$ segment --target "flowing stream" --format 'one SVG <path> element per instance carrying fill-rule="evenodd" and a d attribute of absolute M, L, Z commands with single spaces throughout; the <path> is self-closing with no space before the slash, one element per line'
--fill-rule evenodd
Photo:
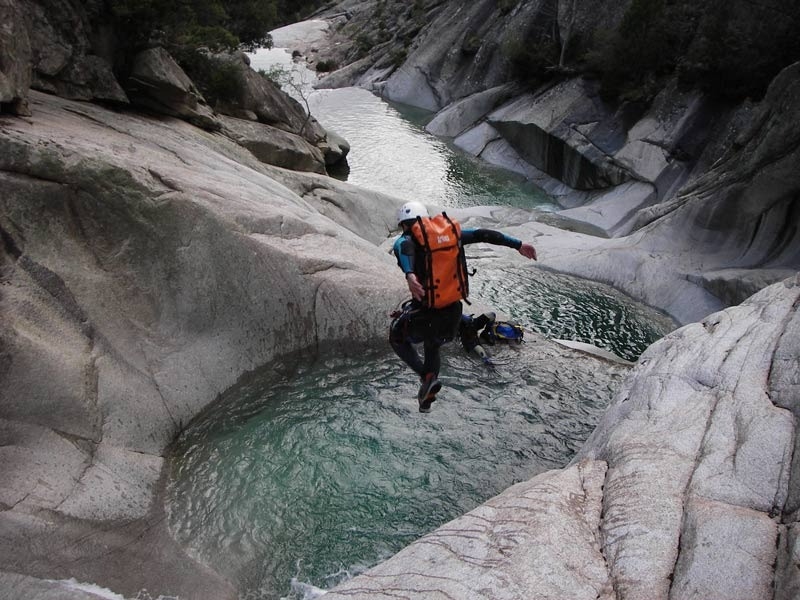
<path fill-rule="evenodd" d="M 175 446 L 166 500 L 174 536 L 200 558 L 241 586 L 242 598 L 310 598 L 386 558 L 433 529 L 471 509 L 516 482 L 565 465 L 589 435 L 627 368 L 563 354 L 538 336 L 573 339 L 596 344 L 630 360 L 675 326 L 669 319 L 604 286 L 535 269 L 507 268 L 479 270 L 470 287 L 482 301 L 519 321 L 530 332 L 523 347 L 490 347 L 498 368 L 493 372 L 452 343 L 444 350 L 443 390 L 429 415 L 417 413 L 415 378 L 387 347 L 348 358 L 329 352 L 316 357 L 289 357 L 245 378 L 185 431 Z M 349 182 L 407 199 L 435 198 L 443 206 L 506 205 L 546 211 L 555 209 L 549 197 L 514 175 L 481 165 L 428 134 L 420 127 L 426 116 L 384 102 L 362 89 L 313 91 L 307 99 L 319 121 L 351 142 Z"/>

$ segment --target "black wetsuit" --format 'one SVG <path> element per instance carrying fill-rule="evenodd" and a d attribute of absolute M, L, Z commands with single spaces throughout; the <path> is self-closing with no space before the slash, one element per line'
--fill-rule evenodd
<path fill-rule="evenodd" d="M 437 378 L 440 370 L 440 347 L 445 343 L 450 341 L 457 335 L 462 314 L 462 305 L 460 301 L 439 309 L 428 308 L 421 302 L 412 300 L 404 304 L 404 309 L 393 321 L 390 327 L 389 341 L 396 354 L 413 370 L 422 378 L 429 373 L 433 373 Z M 415 241 L 409 231 L 402 233 L 395 242 L 393 248 L 398 264 L 405 274 L 414 273 L 423 284 L 425 280 L 423 250 Z M 488 243 L 518 249 L 522 246 L 522 241 L 494 230 L 468 228 L 461 231 L 461 243 L 465 245 L 475 243 Z M 423 342 L 424 360 L 420 357 L 413 344 Z"/>

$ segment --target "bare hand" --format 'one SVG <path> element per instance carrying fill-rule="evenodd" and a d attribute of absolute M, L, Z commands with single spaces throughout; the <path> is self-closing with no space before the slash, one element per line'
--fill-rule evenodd
<path fill-rule="evenodd" d="M 409 273 L 406 278 L 408 283 L 409 289 L 413 298 L 419 301 L 423 300 L 425 293 L 424 288 L 414 273 Z"/>
<path fill-rule="evenodd" d="M 535 248 L 531 244 L 523 243 L 518 250 L 518 252 L 527 258 L 537 260 L 537 254 Z"/>

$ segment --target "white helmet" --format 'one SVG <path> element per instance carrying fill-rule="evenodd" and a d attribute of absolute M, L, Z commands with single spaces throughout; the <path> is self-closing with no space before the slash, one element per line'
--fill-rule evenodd
<path fill-rule="evenodd" d="M 399 208 L 397 214 L 397 221 L 399 226 L 403 221 L 415 219 L 419 216 L 422 217 L 428 217 L 429 215 L 427 209 L 422 203 L 414 201 L 406 203 Z"/>

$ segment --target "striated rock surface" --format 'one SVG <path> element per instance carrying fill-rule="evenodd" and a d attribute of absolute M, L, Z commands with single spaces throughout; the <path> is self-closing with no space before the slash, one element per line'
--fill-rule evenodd
<path fill-rule="evenodd" d="M 798 193 L 800 189 L 797 167 L 800 162 L 800 138 L 797 127 L 800 105 L 797 92 L 800 63 L 782 71 L 772 84 L 765 99 L 757 106 L 748 109 L 748 117 L 736 131 L 736 137 L 708 171 L 699 174 L 678 192 L 674 198 L 635 213 L 636 229 L 628 236 L 600 243 L 604 250 L 577 251 L 571 255 L 564 253 L 548 264 L 553 268 L 566 270 L 589 278 L 605 280 L 652 304 L 662 307 L 684 323 L 700 319 L 712 309 L 740 302 L 756 290 L 797 273 L 800 268 L 800 242 Z"/>
<path fill-rule="evenodd" d="M 440 111 L 430 126 L 480 157 L 524 172 L 561 198 L 566 209 L 551 222 L 616 238 L 607 239 L 559 230 L 518 211 L 495 211 L 510 233 L 534 240 L 547 266 L 608 282 L 692 324 L 653 346 L 639 362 L 610 411 L 573 464 L 520 484 L 331 593 L 331 597 L 499 598 L 796 598 L 800 590 L 800 459 L 796 430 L 800 388 L 798 296 L 798 64 L 778 76 L 764 101 L 719 109 L 693 94 L 667 87 L 650 107 L 605 107 L 586 81 L 568 80 L 521 99 L 504 85 L 509 66 L 503 45 L 557 24 L 560 37 L 577 39 L 620 20 L 624 1 L 594 2 L 590 16 L 574 4 L 427 1 L 404 5 L 395 41 L 368 40 L 382 58 L 361 57 L 332 78 L 382 89 L 386 96 Z M 168 117 L 154 121 L 27 91 L 26 86 L 74 98 L 129 102 L 110 70 L 113 47 L 100 2 L 0 0 L 0 101 L 3 113 L 32 114 L 30 120 L 3 116 L 0 137 L 0 518 L 0 588 L 11 597 L 95 597 L 103 592 L 75 587 L 68 578 L 100 583 L 132 598 L 146 588 L 186 598 L 236 598 L 235 584 L 198 563 L 168 536 L 158 499 L 165 449 L 180 429 L 244 373 L 287 351 L 324 352 L 328 342 L 353 350 L 384 335 L 385 315 L 406 291 L 395 279 L 376 290 L 393 261 L 378 245 L 394 225 L 394 200 L 327 179 L 263 164 L 229 138 Z M 324 151 L 327 165 L 347 147 L 305 116 L 300 107 L 242 64 L 247 80 L 241 100 L 217 109 L 298 135 Z M 708 315 L 789 274 L 741 306 Z M 378 2 L 346 0 L 346 19 Z"/>
<path fill-rule="evenodd" d="M 702 598 L 706 600 L 789 599 L 798 588 L 797 522 L 800 493 L 796 434 L 800 405 L 800 284 L 788 280 L 765 289 L 746 302 L 678 330 L 650 347 L 635 366 L 588 441 L 567 469 L 548 472 L 516 486 L 409 546 L 386 562 L 335 588 L 325 598 L 442 598 L 469 599 L 585 598 L 658 600 L 672 598 Z"/>
<path fill-rule="evenodd" d="M 512 487 L 463 516 L 445 525 L 402 550 L 389 560 L 327 593 L 325 599 L 342 599 L 437 598 L 503 600 L 530 598 L 569 598 L 577 600 L 612 599 L 611 586 L 599 537 L 602 491 L 606 465 L 601 461 L 585 461 L 562 471 L 550 471 Z"/>

